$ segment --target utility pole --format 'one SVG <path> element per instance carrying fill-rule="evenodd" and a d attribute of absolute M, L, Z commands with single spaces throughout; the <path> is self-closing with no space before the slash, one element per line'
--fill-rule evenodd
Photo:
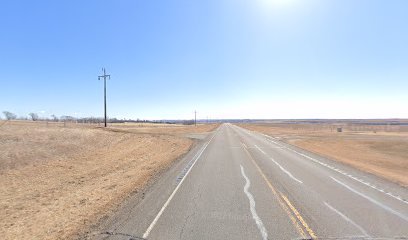
<path fill-rule="evenodd" d="M 110 79 L 110 75 L 107 75 L 106 72 L 105 68 L 102 68 L 103 74 L 102 76 L 98 76 L 98 80 L 104 79 L 104 126 L 107 127 L 107 111 L 106 104 L 107 106 L 106 101 L 106 78 Z"/>
<path fill-rule="evenodd" d="M 196 109 L 195 111 L 195 120 L 194 123 L 196 127 Z"/>

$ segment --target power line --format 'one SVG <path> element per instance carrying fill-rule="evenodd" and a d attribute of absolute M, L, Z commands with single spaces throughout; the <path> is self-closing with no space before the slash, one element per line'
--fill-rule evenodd
<path fill-rule="evenodd" d="M 104 80 L 104 126 L 107 127 L 107 112 L 106 95 L 106 78 L 110 79 L 110 75 L 107 75 L 106 72 L 105 68 L 102 68 L 103 74 L 102 76 L 98 76 L 98 80 L 101 80 L 102 77 Z"/>

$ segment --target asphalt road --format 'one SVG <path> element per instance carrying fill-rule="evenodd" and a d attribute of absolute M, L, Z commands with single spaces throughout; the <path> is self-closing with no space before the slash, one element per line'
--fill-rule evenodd
<path fill-rule="evenodd" d="M 408 190 L 398 185 L 284 143 L 272 137 L 246 130 L 230 124 L 224 124 L 210 134 L 183 159 L 168 171 L 140 198 L 130 201 L 107 221 L 100 232 L 93 237 L 97 239 L 314 239 L 394 239 L 408 238 Z"/>

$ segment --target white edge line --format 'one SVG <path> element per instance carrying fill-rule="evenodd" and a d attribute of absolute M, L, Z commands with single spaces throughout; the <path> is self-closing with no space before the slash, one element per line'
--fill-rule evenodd
<path fill-rule="evenodd" d="M 382 208 L 408 222 L 408 217 L 397 211 L 379 202 L 372 198 L 361 193 L 354 189 L 342 182 L 333 177 L 331 177 L 334 181 L 351 191 L 360 196 L 364 198 Z"/>
<path fill-rule="evenodd" d="M 216 135 L 218 131 L 217 131 L 206 144 L 202 149 L 197 157 L 195 158 L 194 162 L 186 173 L 182 179 L 176 187 L 163 206 L 147 229 L 143 235 L 143 238 L 147 238 L 153 228 L 157 222 L 168 205 L 178 190 L 181 185 L 196 163 L 204 151 L 215 136 Z"/>
<path fill-rule="evenodd" d="M 358 182 L 367 186 L 380 192 L 382 192 L 378 187 L 374 185 L 362 180 L 357 178 L 342 171 L 336 168 L 326 164 L 326 165 L 319 161 L 313 158 L 289 148 L 286 148 L 289 150 L 300 155 L 313 161 L 330 169 L 345 176 Z M 406 204 L 408 204 L 408 201 L 405 200 L 401 198 L 399 198 L 393 195 L 387 194 L 388 195 L 393 198 L 402 202 Z"/>
<path fill-rule="evenodd" d="M 380 192 L 384 192 L 384 190 L 380 189 L 376 186 L 357 178 L 347 173 L 329 165 L 321 162 L 311 157 L 292 149 L 288 147 L 285 147 L 282 145 L 269 139 L 266 139 L 269 141 L 277 145 L 287 149 L 299 155 L 309 159 L 319 164 L 339 173 L 369 187 Z M 391 193 L 386 193 L 388 196 L 406 204 L 408 204 L 408 201 L 398 196 Z M 273 138 L 265 134 L 259 133 L 263 135 L 268 138 Z"/>
<path fill-rule="evenodd" d="M 362 227 L 357 224 L 352 220 L 336 209 L 327 203 L 325 202 L 323 203 L 331 210 L 339 215 L 345 220 L 355 226 L 361 233 L 367 237 L 370 237 L 367 233 Z"/>
<path fill-rule="evenodd" d="M 377 187 L 376 186 L 362 180 L 353 176 L 350 176 L 346 173 L 338 169 L 327 164 L 321 162 L 311 157 L 290 148 L 291 147 L 286 147 L 283 145 L 271 140 L 272 139 L 276 139 L 266 134 L 265 134 L 257 132 L 258 134 L 262 135 L 267 138 L 268 141 L 273 143 L 283 148 L 283 149 L 287 149 L 299 155 L 309 159 L 319 164 L 339 173 L 365 185 L 373 189 L 386 194 L 386 195 L 399 201 L 403 203 L 408 204 L 408 200 L 404 199 L 397 195 L 390 193 L 384 191 L 384 190 Z M 244 131 L 246 130 L 245 128 Z"/>
<path fill-rule="evenodd" d="M 250 181 L 246 175 L 244 169 L 242 165 L 240 165 L 241 169 L 241 173 L 244 178 L 246 181 L 244 188 L 244 192 L 249 200 L 250 206 L 250 210 L 253 218 L 261 234 L 263 239 L 266 240 L 268 239 L 268 234 L 266 229 L 262 221 L 258 215 L 256 211 L 255 205 L 255 200 L 253 196 L 249 191 L 250 183 Z"/>

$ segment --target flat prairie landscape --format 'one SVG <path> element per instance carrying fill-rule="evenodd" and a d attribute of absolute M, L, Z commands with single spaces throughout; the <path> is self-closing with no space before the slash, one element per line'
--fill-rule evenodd
<path fill-rule="evenodd" d="M 257 124 L 239 124 L 239 126 L 252 130 L 264 133 L 274 137 L 277 137 L 284 141 L 310 151 L 343 163 L 348 164 L 362 170 L 392 181 L 406 187 L 408 186 L 408 126 L 404 125 L 398 126 L 386 124 L 365 125 L 363 124 L 341 124 L 337 125 L 320 123 L 318 124 L 290 124 L 261 123 Z M 338 127 L 342 127 L 342 132 L 337 132 Z"/>
<path fill-rule="evenodd" d="M 106 129 L 93 125 L 18 121 L 0 122 L 0 234 L 2 239 L 71 239 L 114 209 L 129 195 L 142 189 L 151 179 L 189 151 L 195 142 L 186 135 L 207 133 L 219 125 L 213 124 L 195 126 L 147 124 L 115 124 Z"/>

